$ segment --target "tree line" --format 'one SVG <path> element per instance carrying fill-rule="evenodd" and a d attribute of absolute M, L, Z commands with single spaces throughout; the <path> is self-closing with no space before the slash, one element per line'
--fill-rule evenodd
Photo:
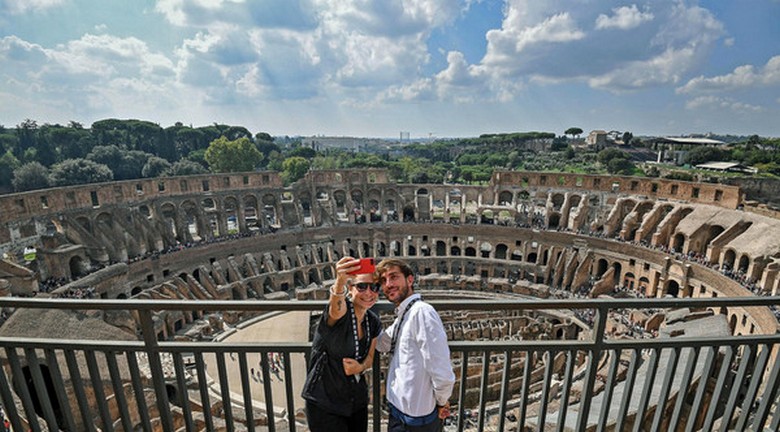
<path fill-rule="evenodd" d="M 269 170 L 280 172 L 287 185 L 302 178 L 309 169 L 384 168 L 397 182 L 420 183 L 484 183 L 489 181 L 495 169 L 618 174 L 627 175 L 654 175 L 638 168 L 628 153 L 613 147 L 598 151 L 570 147 L 570 139 L 583 133 L 581 128 L 569 128 L 561 136 L 548 132 L 523 132 L 482 135 L 474 138 L 443 139 L 428 143 L 397 144 L 363 148 L 359 151 L 340 149 L 315 150 L 301 145 L 300 138 L 274 137 L 265 132 L 252 133 L 244 127 L 220 124 L 198 127 L 187 126 L 180 123 L 165 128 L 149 121 L 112 119 L 96 121 L 88 128 L 74 121 L 66 125 L 40 125 L 29 118 L 14 128 L 0 127 L 0 192 L 21 191 L 106 181 L 209 173 Z M 757 166 L 763 171 L 780 175 L 780 141 L 754 136 L 723 149 L 704 147 L 691 152 L 690 161 L 734 160 Z M 625 131 L 624 141 L 641 146 L 642 141 Z M 532 143 L 544 142 L 549 151 L 540 152 Z"/>

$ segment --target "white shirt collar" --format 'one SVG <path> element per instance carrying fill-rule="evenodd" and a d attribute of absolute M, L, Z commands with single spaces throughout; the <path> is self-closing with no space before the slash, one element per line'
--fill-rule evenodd
<path fill-rule="evenodd" d="M 395 310 L 396 316 L 400 316 L 406 308 L 408 304 L 412 302 L 414 299 L 418 299 L 422 296 L 418 293 L 414 293 L 408 297 L 403 301 L 402 302 Z"/>

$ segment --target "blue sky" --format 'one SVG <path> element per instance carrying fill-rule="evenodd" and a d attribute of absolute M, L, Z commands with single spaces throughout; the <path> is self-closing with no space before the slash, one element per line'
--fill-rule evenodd
<path fill-rule="evenodd" d="M 456 137 L 512 131 L 546 131 L 561 134 L 569 127 L 626 131 L 639 135 L 675 135 L 697 133 L 780 135 L 780 0 L 705 1 L 661 0 L 634 2 L 591 0 L 69 0 L 0 0 L 0 124 L 10 128 L 29 118 L 40 124 L 78 122 L 87 125 L 104 118 L 137 118 L 168 126 L 178 122 L 195 126 L 224 123 L 279 135 L 331 135 L 396 137 L 405 130 L 413 137 Z"/>

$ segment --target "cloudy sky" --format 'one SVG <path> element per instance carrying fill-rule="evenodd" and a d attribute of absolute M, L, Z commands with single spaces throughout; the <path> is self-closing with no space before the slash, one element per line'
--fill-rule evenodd
<path fill-rule="evenodd" d="M 461 137 L 487 133 L 536 130 L 561 133 L 569 127 L 629 131 L 635 134 L 672 135 L 707 132 L 780 136 L 780 0 L 723 1 L 657 0 L 643 2 L 591 0 L 0 0 L 0 124 L 10 128 L 29 118 L 41 124 L 76 121 L 86 125 L 104 118 L 134 118 L 152 121 L 166 127 L 178 122 L 195 126 L 225 123 L 278 135 L 332 135 L 398 137 L 402 130 L 414 137 Z"/>

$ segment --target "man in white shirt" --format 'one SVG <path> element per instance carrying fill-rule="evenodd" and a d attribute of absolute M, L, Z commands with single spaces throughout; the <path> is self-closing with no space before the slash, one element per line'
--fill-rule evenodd
<path fill-rule="evenodd" d="M 449 401 L 455 380 L 451 364 L 446 334 L 440 317 L 431 305 L 422 301 L 420 295 L 413 292 L 414 277 L 411 268 L 403 261 L 395 259 L 383 259 L 376 269 L 385 296 L 396 305 L 396 318 L 393 324 L 383 331 L 378 338 L 377 350 L 390 353 L 390 360 L 387 376 L 387 389 L 386 394 L 390 416 L 388 432 L 426 432 L 441 431 L 442 420 L 449 415 Z"/>

